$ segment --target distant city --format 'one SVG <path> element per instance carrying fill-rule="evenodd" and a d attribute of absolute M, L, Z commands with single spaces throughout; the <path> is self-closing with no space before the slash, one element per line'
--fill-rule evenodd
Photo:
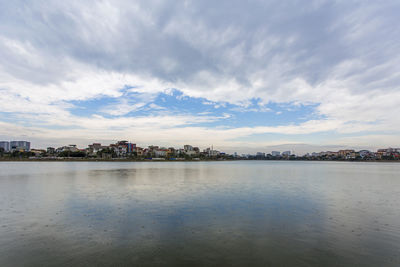
<path fill-rule="evenodd" d="M 296 155 L 290 151 L 285 151 L 258 152 L 255 154 L 240 154 L 236 153 L 230 154 L 216 150 L 211 146 L 201 151 L 198 147 L 190 145 L 184 145 L 183 148 L 163 147 L 152 145 L 145 148 L 140 147 L 133 143 L 126 141 L 119 141 L 114 144 L 104 145 L 97 143 L 90 144 L 87 148 L 79 148 L 73 144 L 68 145 L 56 148 L 52 147 L 45 149 L 32 149 L 29 141 L 0 141 L 0 157 L 3 159 L 66 159 L 96 159 L 111 160 L 115 159 L 138 160 L 196 160 L 217 159 L 222 160 L 226 159 L 261 160 L 357 160 L 369 161 L 388 160 L 400 160 L 400 148 L 383 148 L 376 151 L 362 150 L 358 151 L 351 149 L 347 149 L 336 151 L 315 152 L 302 155 Z"/>

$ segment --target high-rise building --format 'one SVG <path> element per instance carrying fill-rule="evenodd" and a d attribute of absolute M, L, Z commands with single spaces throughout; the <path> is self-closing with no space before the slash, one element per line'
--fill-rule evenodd
<path fill-rule="evenodd" d="M 0 141 L 0 148 L 3 148 L 5 152 L 11 151 L 10 150 L 10 143 L 7 141 Z"/>
<path fill-rule="evenodd" d="M 20 150 L 26 151 L 30 151 L 30 142 L 26 141 L 11 141 L 10 144 L 10 150 L 13 151 L 22 151 Z"/>

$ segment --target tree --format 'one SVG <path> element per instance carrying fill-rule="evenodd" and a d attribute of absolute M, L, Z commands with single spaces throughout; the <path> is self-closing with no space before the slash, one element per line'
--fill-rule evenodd
<path fill-rule="evenodd" d="M 86 153 L 82 151 L 70 152 L 72 151 L 64 151 L 58 154 L 60 155 L 58 156 L 63 157 L 85 157 L 86 155 Z"/>

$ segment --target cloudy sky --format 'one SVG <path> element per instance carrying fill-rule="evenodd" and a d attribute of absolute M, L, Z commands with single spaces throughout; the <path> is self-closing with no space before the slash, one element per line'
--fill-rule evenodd
<path fill-rule="evenodd" d="M 33 147 L 57 146 L 73 142 L 83 147 L 94 141 L 106 144 L 123 139 L 145 146 L 155 144 L 178 147 L 188 143 L 203 148 L 212 144 L 217 148 L 229 152 L 266 152 L 270 149 L 289 149 L 301 152 L 343 147 L 370 148 L 400 146 L 400 29 L 399 24 L 400 4 L 398 0 L 374 1 L 363 0 L 325 1 L 266 0 L 175 1 L 36 1 L 0 0 L 0 140 L 19 139 L 30 140 Z"/>

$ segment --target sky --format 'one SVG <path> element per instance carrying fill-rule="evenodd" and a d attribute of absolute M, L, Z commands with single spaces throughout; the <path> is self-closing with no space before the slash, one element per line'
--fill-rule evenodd
<path fill-rule="evenodd" d="M 141 146 L 155 145 L 180 147 L 187 143 L 204 148 L 213 145 L 216 149 L 227 152 L 251 153 L 275 150 L 289 150 L 299 153 L 347 148 L 359 148 L 400 147 L 400 31 L 399 23 L 400 4 L 398 0 L 374 1 L 274 0 L 160 1 L 93 1 L 87 0 L 71 1 L 12 1 L 0 0 L 0 140 L 29 140 L 35 148 L 73 144 L 84 147 L 93 142 L 106 144 L 125 139 Z"/>

